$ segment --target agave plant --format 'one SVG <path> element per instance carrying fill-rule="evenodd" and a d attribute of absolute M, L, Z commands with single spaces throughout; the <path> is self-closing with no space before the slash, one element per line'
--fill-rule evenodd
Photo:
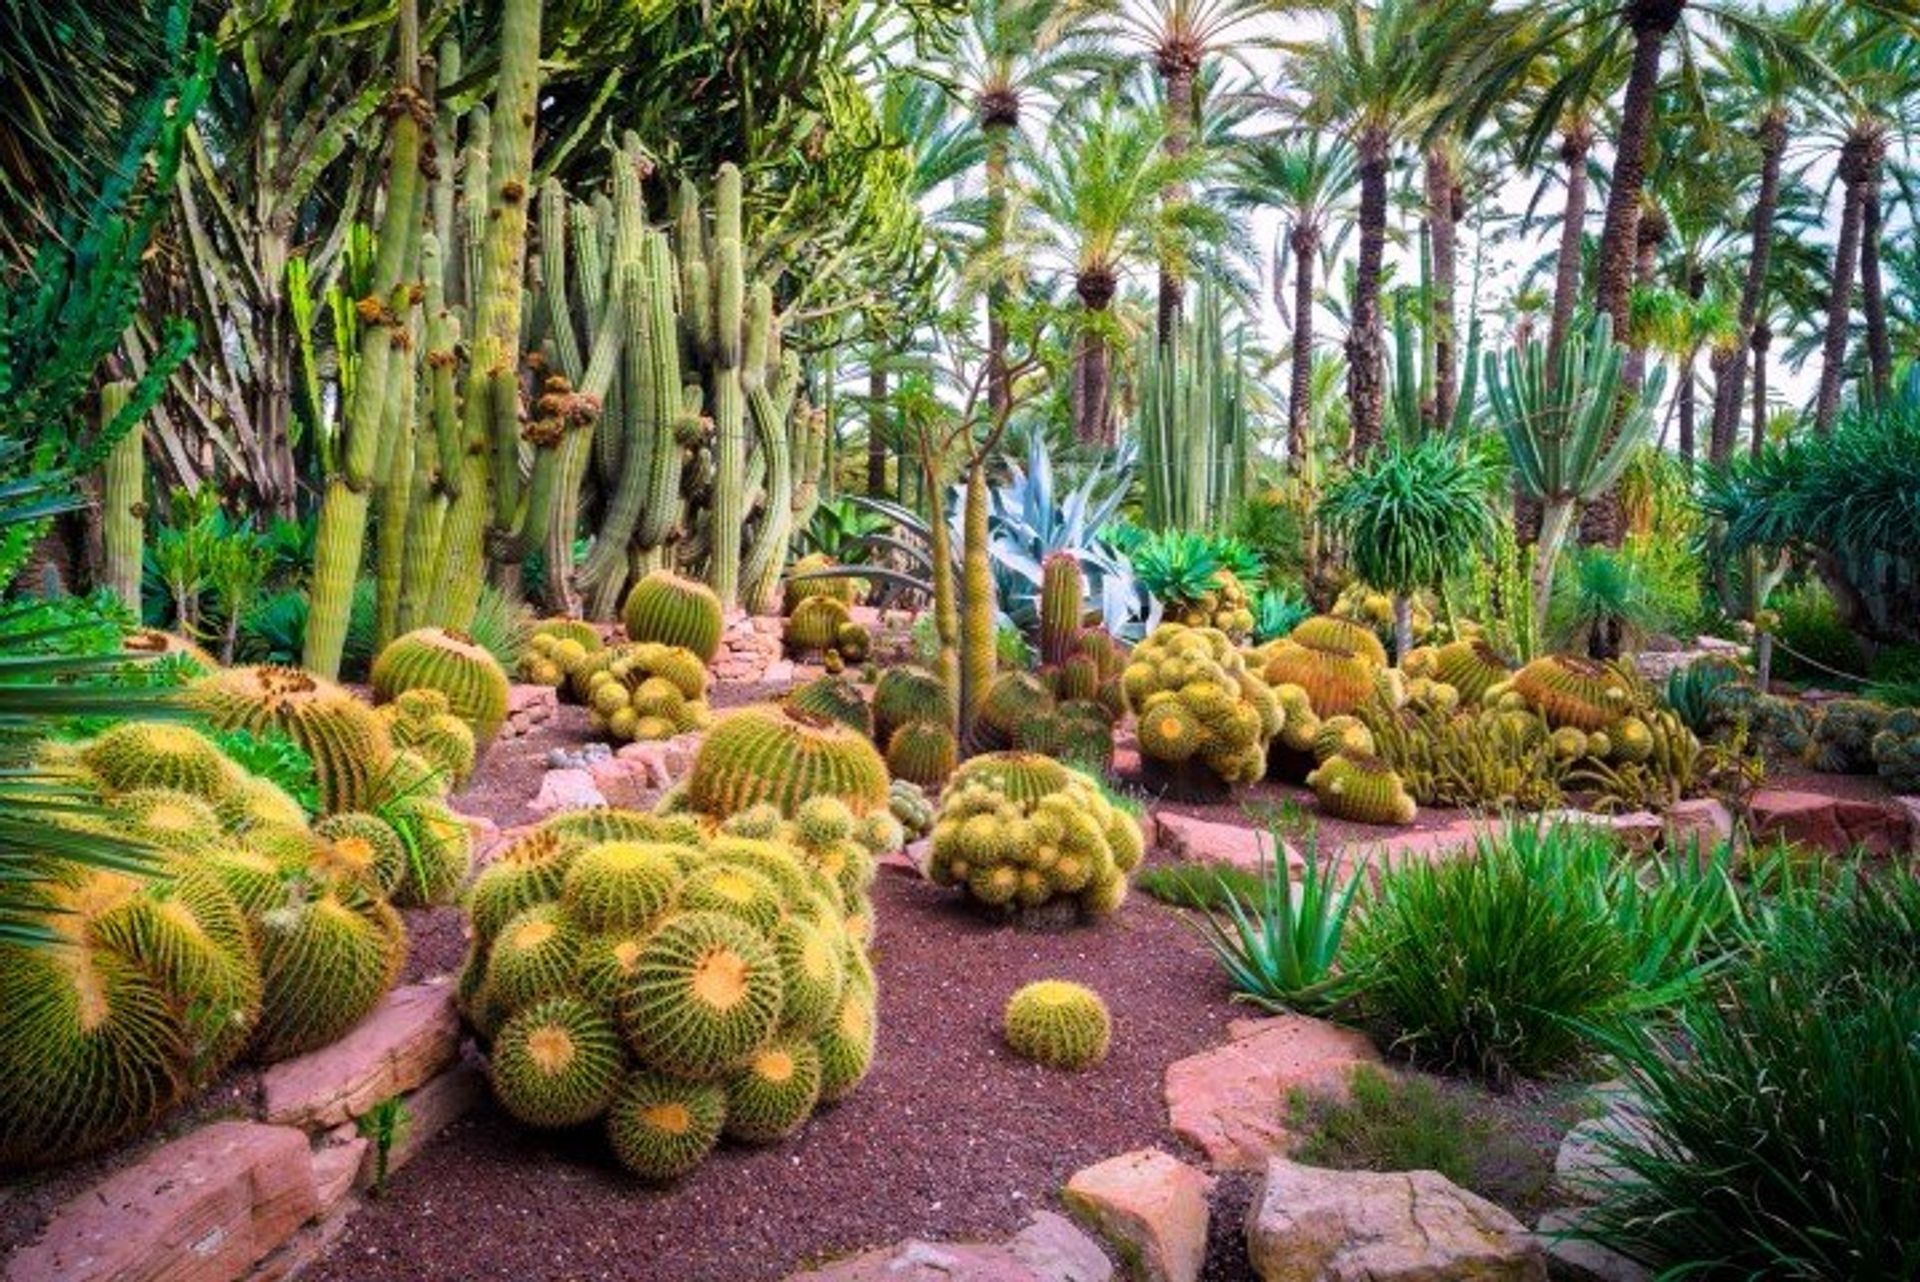
<path fill-rule="evenodd" d="M 864 507 L 855 498 L 841 497 L 820 501 L 801 539 L 807 551 L 823 554 L 838 565 L 862 564 L 870 554 L 869 538 L 888 529 L 891 523 L 884 515 Z"/>

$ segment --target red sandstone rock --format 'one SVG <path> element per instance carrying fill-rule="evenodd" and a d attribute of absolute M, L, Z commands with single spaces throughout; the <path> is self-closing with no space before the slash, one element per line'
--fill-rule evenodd
<path fill-rule="evenodd" d="M 1776 790 L 1762 790 L 1754 795 L 1751 806 L 1755 837 L 1763 840 L 1779 838 L 1818 849 L 1837 852 L 1848 848 L 1846 833 L 1838 821 L 1835 798 L 1817 793 Z"/>
<path fill-rule="evenodd" d="M 1167 1068 L 1164 1089 L 1173 1131 L 1202 1150 L 1216 1168 L 1260 1170 L 1270 1156 L 1286 1152 L 1294 1138 L 1285 1125 L 1288 1096 L 1297 1089 L 1344 1095 L 1351 1070 L 1359 1064 L 1380 1064 L 1380 1055 L 1368 1038 L 1361 1033 L 1299 1015 L 1285 1015 L 1254 1021 L 1236 1021 L 1227 1044 L 1175 1062 Z"/>
<path fill-rule="evenodd" d="M 1678 801 L 1670 806 L 1664 814 L 1665 833 L 1664 844 L 1668 852 L 1687 853 L 1697 848 L 1702 853 L 1708 853 L 1721 843 L 1731 839 L 1734 827 L 1731 813 L 1723 803 L 1713 797 Z"/>
<path fill-rule="evenodd" d="M 1156 844 L 1173 858 L 1198 863 L 1225 865 L 1251 872 L 1258 872 L 1277 858 L 1284 859 L 1290 877 L 1296 877 L 1305 870 L 1304 859 L 1291 845 L 1282 841 L 1277 857 L 1272 836 L 1264 830 L 1244 825 L 1204 820 L 1164 810 L 1154 812 Z"/>
<path fill-rule="evenodd" d="M 315 1129 L 350 1121 L 384 1100 L 420 1086 L 452 1062 L 458 1051 L 459 1021 L 450 984 L 423 983 L 396 989 L 368 1016 L 335 1043 L 268 1068 L 263 1079 L 263 1113 L 266 1121 Z"/>
<path fill-rule="evenodd" d="M 1143 1149 L 1114 1157 L 1076 1172 L 1067 1183 L 1063 1197 L 1069 1209 L 1112 1241 L 1126 1245 L 1123 1254 L 1137 1260 L 1140 1282 L 1197 1282 L 1207 1254 L 1210 1178 L 1159 1149 Z"/>

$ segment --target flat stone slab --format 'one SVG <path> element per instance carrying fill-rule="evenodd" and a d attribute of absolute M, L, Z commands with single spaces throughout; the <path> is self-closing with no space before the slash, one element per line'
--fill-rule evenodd
<path fill-rule="evenodd" d="M 1875 855 L 1905 854 L 1913 848 L 1916 839 L 1913 813 L 1898 801 L 1885 802 L 1854 798 L 1836 798 L 1819 792 L 1792 790 L 1763 790 L 1755 794 L 1751 804 L 1755 836 L 1762 839 L 1776 837 L 1833 853 L 1848 853 L 1857 847 Z"/>
<path fill-rule="evenodd" d="M 205 1126 L 165 1145 L 77 1197 L 57 1211 L 41 1239 L 15 1253 L 6 1266 L 5 1282 L 233 1282 L 270 1254 L 322 1209 L 306 1134 L 295 1128 L 226 1120 Z"/>
<path fill-rule="evenodd" d="M 1206 1259 L 1212 1179 L 1159 1149 L 1142 1149 L 1111 1158 L 1074 1173 L 1062 1195 L 1069 1209 L 1110 1241 L 1124 1246 L 1123 1257 L 1135 1260 L 1138 1282 L 1196 1282 Z"/>
<path fill-rule="evenodd" d="M 346 1035 L 327 1046 L 268 1068 L 263 1079 L 263 1117 L 268 1122 L 319 1130 L 357 1118 L 382 1101 L 421 1086 L 452 1062 L 458 1053 L 460 1027 L 451 984 L 425 982 L 396 989 Z"/>
<path fill-rule="evenodd" d="M 1585 1119 L 1571 1128 L 1563 1138 L 1555 1159 L 1554 1188 L 1569 1198 L 1588 1202 L 1601 1200 L 1613 1185 L 1633 1179 L 1631 1173 L 1618 1165 L 1608 1150 L 1621 1141 L 1640 1146 L 1652 1142 L 1653 1132 L 1644 1115 L 1639 1097 L 1623 1084 L 1609 1083 L 1596 1088 L 1594 1093 L 1604 1110 L 1601 1116 Z"/>
<path fill-rule="evenodd" d="M 816 1269 L 791 1275 L 786 1282 L 1112 1282 L 1114 1267 L 1097 1245 L 1070 1221 L 1052 1212 L 1037 1212 L 1032 1222 L 1006 1243 L 938 1243 L 915 1238 L 870 1251 Z"/>
<path fill-rule="evenodd" d="M 1507 1212 L 1430 1171 L 1387 1173 L 1325 1170 L 1274 1158 L 1247 1214 L 1247 1253 L 1261 1282 L 1441 1282 L 1456 1279 L 1478 1282 L 1546 1282 L 1545 1252 L 1540 1243 Z"/>
<path fill-rule="evenodd" d="M 1287 1152 L 1295 1138 L 1285 1125 L 1289 1095 L 1297 1089 L 1343 1097 L 1351 1071 L 1360 1064 L 1380 1065 L 1381 1055 L 1363 1033 L 1291 1013 L 1259 1020 L 1236 1021 L 1230 1028 L 1232 1039 L 1223 1045 L 1172 1063 L 1166 1071 L 1164 1089 L 1172 1130 L 1200 1149 L 1217 1169 L 1261 1170 L 1271 1156 Z"/>
<path fill-rule="evenodd" d="M 1733 817 L 1725 804 L 1714 798 L 1684 799 L 1668 807 L 1662 816 L 1664 828 L 1663 843 L 1666 850 L 1673 853 L 1690 853 L 1695 850 L 1702 854 L 1709 854 L 1720 844 L 1732 839 L 1734 831 Z"/>
<path fill-rule="evenodd" d="M 1194 863 L 1222 865 L 1256 873 L 1279 859 L 1284 860 L 1290 877 L 1296 877 L 1305 870 L 1304 858 L 1289 844 L 1281 841 L 1277 855 L 1274 841 L 1268 832 L 1250 826 L 1204 820 L 1164 810 L 1156 810 L 1153 816 L 1155 843 L 1172 858 Z"/>

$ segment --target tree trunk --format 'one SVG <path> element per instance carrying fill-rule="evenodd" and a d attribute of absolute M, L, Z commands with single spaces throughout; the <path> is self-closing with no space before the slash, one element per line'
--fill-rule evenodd
<path fill-rule="evenodd" d="M 1108 345 L 1100 325 L 1117 290 L 1117 281 L 1111 272 L 1097 269 L 1082 272 L 1076 279 L 1076 290 L 1082 304 L 1082 323 L 1076 336 L 1073 354 L 1072 413 L 1077 441 L 1084 445 L 1112 445 L 1114 440 L 1110 410 L 1110 382 Z"/>
<path fill-rule="evenodd" d="M 1582 120 L 1566 131 L 1560 152 L 1565 171 L 1566 196 L 1556 263 L 1556 278 L 1548 341 L 1548 369 L 1552 370 L 1570 330 L 1580 286 L 1582 245 L 1589 190 L 1587 161 L 1594 140 L 1590 122 Z"/>
<path fill-rule="evenodd" d="M 1770 326 L 1763 318 L 1755 328 L 1750 340 L 1753 354 L 1754 374 L 1750 452 L 1753 458 L 1758 459 L 1766 446 L 1769 413 L 1767 380 L 1768 372 L 1768 353 L 1772 338 Z"/>
<path fill-rule="evenodd" d="M 1196 127 L 1194 94 L 1199 62 L 1196 52 L 1181 46 L 1162 50 L 1158 59 L 1158 69 L 1164 87 L 1165 107 L 1165 134 L 1163 146 L 1166 154 L 1176 158 L 1185 156 L 1191 148 Z M 1173 341 L 1185 295 L 1181 265 L 1163 258 L 1159 265 L 1156 323 L 1156 339 L 1163 344 Z M 1172 208 L 1188 201 L 1189 193 L 1186 183 L 1174 183 L 1162 193 L 1163 206 Z"/>
<path fill-rule="evenodd" d="M 1009 293 L 1000 263 L 991 261 L 989 283 L 986 291 L 988 398 L 989 408 L 996 420 L 1011 410 L 1011 393 L 1007 355 L 1009 341 L 1006 316 Z M 1012 123 L 989 123 L 983 126 L 986 142 L 987 231 L 990 255 L 997 255 L 1005 242 L 1009 212 L 1007 189 Z"/>
<path fill-rule="evenodd" d="M 1653 286 L 1656 277 L 1659 250 L 1668 235 L 1670 224 L 1665 212 L 1650 204 L 1643 209 L 1636 230 L 1635 285 L 1643 290 Z M 1628 343 L 1629 351 L 1623 370 L 1623 383 L 1636 394 L 1644 387 L 1648 350 L 1648 343 L 1644 335 L 1616 330 L 1616 335 Z"/>
<path fill-rule="evenodd" d="M 1302 221 L 1290 231 L 1289 242 L 1295 257 L 1294 331 L 1292 337 L 1291 382 L 1288 409 L 1288 458 L 1297 475 L 1307 470 L 1309 445 L 1308 439 L 1312 410 L 1313 320 L 1314 300 L 1314 259 L 1318 252 L 1319 236 L 1317 227 Z"/>
<path fill-rule="evenodd" d="M 1433 395 L 1434 401 L 1433 422 L 1442 431 L 1451 423 L 1458 392 L 1457 363 L 1455 348 L 1455 297 L 1457 270 L 1456 227 L 1457 205 L 1461 194 L 1448 151 L 1442 146 L 1428 150 L 1425 167 L 1426 193 L 1432 264 L 1431 309 L 1429 323 L 1434 364 Z"/>
<path fill-rule="evenodd" d="M 1830 431 L 1839 408 L 1850 329 L 1855 280 L 1858 270 L 1868 182 L 1874 171 L 1874 135 L 1863 127 L 1850 134 L 1843 144 L 1838 171 L 1843 188 L 1843 206 L 1830 283 L 1822 368 L 1816 405 L 1814 430 L 1823 435 Z"/>
<path fill-rule="evenodd" d="M 1364 458 L 1381 439 L 1383 416 L 1383 344 L 1380 290 L 1388 212 L 1388 178 L 1390 139 L 1385 129 L 1371 128 L 1363 133 L 1359 147 L 1360 199 L 1358 264 L 1347 347 L 1349 364 L 1348 379 L 1352 422 L 1351 459 Z"/>
<path fill-rule="evenodd" d="M 1601 238 L 1598 277 L 1597 310 L 1613 318 L 1615 336 L 1623 340 L 1628 332 L 1630 296 L 1637 251 L 1637 230 L 1656 107 L 1662 56 L 1666 39 L 1680 19 L 1687 0 L 1630 0 L 1625 17 L 1635 37 L 1634 52 L 1616 144 L 1616 158 Z"/>
<path fill-rule="evenodd" d="M 1770 265 L 1783 158 L 1788 138 L 1785 115 L 1774 111 L 1763 118 L 1759 130 L 1762 158 L 1761 183 L 1751 215 L 1752 246 L 1738 312 L 1738 340 L 1723 354 L 1714 356 L 1715 396 L 1709 441 L 1709 460 L 1718 465 L 1731 457 L 1747 379 L 1747 352 L 1765 293 Z"/>
<path fill-rule="evenodd" d="M 1875 402 L 1884 403 L 1891 395 L 1893 358 L 1885 303 L 1881 256 L 1883 213 L 1882 185 L 1884 166 L 1884 143 L 1875 153 L 1865 187 L 1862 209 L 1862 234 L 1860 256 L 1860 278 L 1872 394 Z"/>
<path fill-rule="evenodd" d="M 880 351 L 876 348 L 869 367 L 869 399 L 866 471 L 866 492 L 871 497 L 881 498 L 887 495 L 886 475 L 888 456 L 888 434 L 886 430 L 888 383 L 887 372 L 880 362 Z"/>

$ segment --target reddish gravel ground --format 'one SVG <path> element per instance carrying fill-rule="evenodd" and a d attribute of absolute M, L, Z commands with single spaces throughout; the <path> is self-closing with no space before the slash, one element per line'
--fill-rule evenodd
<path fill-rule="evenodd" d="M 882 1032 L 874 1073 L 848 1101 L 817 1116 L 797 1140 L 765 1149 L 726 1147 L 685 1181 L 664 1191 L 638 1185 L 611 1162 L 596 1131 L 539 1135 L 486 1108 L 452 1129 L 397 1176 L 387 1198 L 354 1218 L 344 1238 L 311 1276 L 345 1282 L 415 1279 L 645 1278 L 658 1282 L 753 1282 L 841 1254 L 915 1235 L 943 1238 L 1003 1235 L 1019 1227 L 1036 1205 L 1057 1206 L 1057 1190 L 1078 1167 L 1135 1147 L 1175 1144 L 1167 1128 L 1161 1080 L 1167 1063 L 1215 1044 L 1236 1014 L 1202 945 L 1171 911 L 1137 895 L 1101 927 L 1041 934 L 990 925 L 964 909 L 949 892 L 892 872 L 876 888 Z M 1000 1007 L 1016 986 L 1046 976 L 1085 981 L 1105 993 L 1115 1017 L 1114 1049 L 1106 1062 L 1082 1076 L 1066 1076 L 1011 1058 L 997 1038 Z"/>

